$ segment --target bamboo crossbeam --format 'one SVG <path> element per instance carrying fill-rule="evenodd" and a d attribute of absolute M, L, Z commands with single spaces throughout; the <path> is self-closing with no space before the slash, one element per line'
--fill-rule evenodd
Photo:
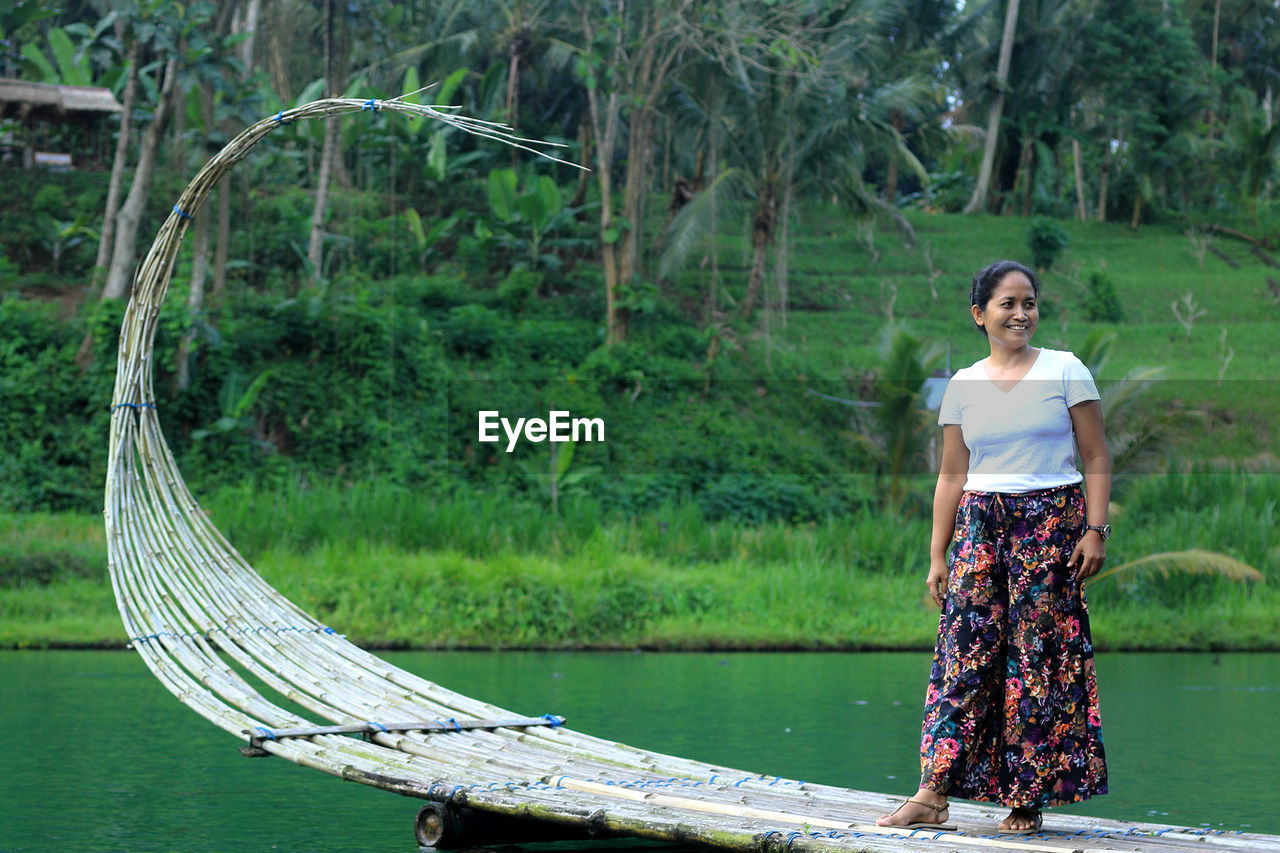
<path fill-rule="evenodd" d="M 456 732 L 476 730 L 493 730 L 501 728 L 526 728 L 544 726 L 558 727 L 565 722 L 565 718 L 549 714 L 541 717 L 525 717 L 502 720 L 460 720 L 456 719 L 394 723 L 365 722 L 361 723 L 273 730 L 263 726 L 241 730 L 249 738 L 249 746 L 241 751 L 246 755 L 269 755 L 262 747 L 263 741 L 293 738 L 308 738 L 322 735 L 349 734 L 369 735 L 392 732 Z"/>

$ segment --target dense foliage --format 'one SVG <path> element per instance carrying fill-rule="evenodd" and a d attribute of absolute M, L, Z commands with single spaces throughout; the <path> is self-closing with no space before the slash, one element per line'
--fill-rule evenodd
<path fill-rule="evenodd" d="M 1274 4 L 1249 0 L 1202 3 L 1022 3 L 1008 81 L 993 79 L 1005 11 L 1000 5 L 854 0 L 693 0 L 612 6 L 557 2 L 321 3 L 293 0 L 33 4 L 29 0 L 0 9 L 0 73 L 34 81 L 108 86 L 133 108 L 92 128 L 5 119 L 0 196 L 0 506 L 16 509 L 92 509 L 99 501 L 119 299 L 99 298 L 104 276 L 134 263 L 135 244 L 107 239 L 109 198 L 146 244 L 192 171 L 248 122 L 326 93 L 368 97 L 408 94 L 564 144 L 565 163 L 551 163 L 423 122 L 367 112 L 327 124 L 282 124 L 195 214 L 156 341 L 159 412 L 184 472 L 199 491 L 250 481 L 264 488 L 380 480 L 412 489 L 477 489 L 524 495 L 590 494 L 608 507 L 637 512 L 670 501 L 693 501 L 707 519 L 811 521 L 880 502 L 918 511 L 928 495 L 909 481 L 929 466 L 918 395 L 950 344 L 965 276 L 995 253 L 1024 256 L 1062 275 L 1044 310 L 1067 346 L 1072 317 L 1108 322 L 1139 316 L 1150 337 L 1175 318 L 1185 326 L 1186 358 L 1213 371 L 1246 364 L 1246 343 L 1224 323 L 1260 316 L 1266 292 L 1226 309 L 1203 288 L 1169 316 L 1170 295 L 1099 267 L 1109 232 L 1084 232 L 1086 219 L 1188 232 L 1201 266 L 1221 235 L 1235 235 L 1261 259 L 1280 233 L 1274 195 L 1280 137 L 1273 113 L 1280 40 Z M 476 411 L 540 417 L 555 407 L 607 421 L 609 442 L 579 444 L 569 460 L 527 441 L 511 452 L 476 440 Z M 1004 100 L 985 212 L 1026 217 L 944 257 L 936 224 L 973 199 L 981 143 L 972 132 L 999 92 Z M 1221 446 L 1251 454 L 1268 442 L 1264 414 L 1230 391 L 1212 417 L 1258 426 Z M 16 168 L 24 150 L 70 150 L 83 168 L 59 174 Z M 122 199 L 129 174 L 140 201 L 131 225 Z M 1191 327 L 1207 308 L 1211 305 L 1212 345 Z M 873 418 L 848 403 L 886 402 Z M 120 161 L 108 152 L 127 129 Z M 1157 441 L 1135 427 L 1137 447 Z M 833 345 L 857 341 L 856 358 Z"/>

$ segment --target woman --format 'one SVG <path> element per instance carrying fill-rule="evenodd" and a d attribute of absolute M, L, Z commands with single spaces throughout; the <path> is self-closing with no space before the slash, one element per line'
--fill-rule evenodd
<path fill-rule="evenodd" d="M 1104 562 L 1111 472 L 1098 393 L 1087 368 L 1072 354 L 1029 345 L 1038 320 L 1039 281 L 1031 268 L 1003 260 L 978 272 L 971 287 L 971 315 L 990 343 L 990 356 L 958 372 L 949 382 L 940 411 L 944 447 L 934 501 L 928 592 L 942 612 L 923 725 L 921 749 L 922 778 L 918 792 L 876 823 L 883 826 L 948 829 L 948 796 L 1002 803 L 1012 809 L 999 826 L 1000 833 L 1029 834 L 1041 830 L 1041 809 L 1106 793 L 1106 770 L 1083 580 L 1097 573 Z M 1083 462 L 1084 476 L 1074 466 L 1073 436 Z"/>

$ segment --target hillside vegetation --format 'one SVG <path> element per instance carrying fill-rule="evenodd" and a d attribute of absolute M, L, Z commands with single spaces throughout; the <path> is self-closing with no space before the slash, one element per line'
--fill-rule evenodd
<path fill-rule="evenodd" d="M 842 402 L 920 392 L 928 345 L 955 368 L 983 355 L 985 344 L 966 319 L 968 277 L 992 257 L 1028 255 L 1025 221 L 912 213 L 913 243 L 894 230 L 869 231 L 833 208 L 806 211 L 796 235 L 785 319 L 775 292 L 767 324 L 721 327 L 718 348 L 674 307 L 705 289 L 707 272 L 683 274 L 636 315 L 630 343 L 604 348 L 590 290 L 570 276 L 542 275 L 536 301 L 507 279 L 490 289 L 466 287 L 465 273 L 407 276 L 331 292 L 321 301 L 245 299 L 206 350 L 194 389 L 180 394 L 163 385 L 173 339 L 160 341 L 160 408 L 184 472 L 217 524 L 265 575 L 304 607 L 364 643 L 406 647 L 919 648 L 930 645 L 934 622 L 920 596 L 928 538 L 928 414 L 921 412 L 896 425 Z M 1275 456 L 1276 303 L 1268 286 L 1269 266 L 1244 243 L 1218 238 L 1201 266 L 1194 241 L 1175 230 L 1064 222 L 1068 245 L 1044 276 L 1046 305 L 1036 343 L 1107 355 L 1094 361 L 1102 385 L 1124 393 L 1108 430 L 1114 446 L 1140 445 L 1117 472 L 1111 565 L 1159 552 L 1199 549 L 1228 553 L 1262 570 L 1264 586 L 1209 576 L 1124 575 L 1101 582 L 1092 590 L 1099 645 L 1111 648 L 1275 648 L 1280 540 L 1274 518 L 1280 495 Z M 4 477 L 9 512 L 0 521 L 0 645 L 123 643 L 106 578 L 98 517 L 110 376 L 109 335 L 87 372 L 72 359 L 88 321 L 109 329 L 110 316 L 61 313 L 56 303 L 11 298 L 0 304 L 11 346 L 4 354 L 6 465 L 28 464 L 24 477 Z M 606 442 L 578 444 L 567 468 L 554 478 L 547 444 L 520 443 L 513 452 L 476 442 L 476 413 L 483 408 L 529 416 L 560 407 L 604 420 Z M 900 375 L 885 347 L 890 328 L 911 332 L 916 372 Z M 1091 319 L 1098 290 L 1109 282 L 1124 316 L 1108 322 Z M 741 276 L 744 249 L 727 233 L 719 251 L 722 276 Z M 892 465 L 885 448 L 904 433 L 915 442 L 905 465 Z M 1204 313 L 1187 328 L 1171 307 L 1188 293 Z M 1165 372 L 1145 384 L 1120 382 L 1133 369 L 1160 366 Z"/>

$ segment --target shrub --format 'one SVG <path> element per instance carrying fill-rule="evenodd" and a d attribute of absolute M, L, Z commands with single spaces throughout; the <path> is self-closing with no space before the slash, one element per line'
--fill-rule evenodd
<path fill-rule="evenodd" d="M 501 337 L 507 321 L 494 310 L 478 304 L 467 304 L 451 309 L 445 330 L 446 337 L 451 348 L 458 353 L 486 357 L 497 339 Z"/>
<path fill-rule="evenodd" d="M 498 285 L 498 292 L 500 300 L 509 311 L 517 315 L 523 313 L 530 299 L 542 285 L 543 277 L 540 273 L 525 269 L 518 269 L 510 272 Z"/>
<path fill-rule="evenodd" d="M 1065 229 L 1055 220 L 1045 217 L 1037 217 L 1032 220 L 1027 231 L 1027 244 L 1032 255 L 1034 266 L 1040 270 L 1049 270 L 1068 243 L 1068 235 Z"/>
<path fill-rule="evenodd" d="M 769 521 L 781 521 L 797 523 L 815 520 L 827 514 L 827 510 L 818 496 L 799 479 L 781 475 L 765 475 L 746 473 L 728 473 L 706 488 L 698 497 L 699 504 L 706 518 L 712 521 L 727 520 L 757 524 Z"/>
<path fill-rule="evenodd" d="M 524 365 L 536 363 L 569 367 L 579 364 L 591 352 L 594 343 L 591 328 L 580 322 L 548 320 L 520 320 L 512 330 L 500 349 L 511 355 L 516 364 Z"/>
<path fill-rule="evenodd" d="M 1091 272 L 1088 279 L 1088 294 L 1086 300 L 1086 311 L 1090 320 L 1115 323 L 1123 320 L 1123 311 L 1118 292 L 1113 281 L 1101 270 Z"/>

